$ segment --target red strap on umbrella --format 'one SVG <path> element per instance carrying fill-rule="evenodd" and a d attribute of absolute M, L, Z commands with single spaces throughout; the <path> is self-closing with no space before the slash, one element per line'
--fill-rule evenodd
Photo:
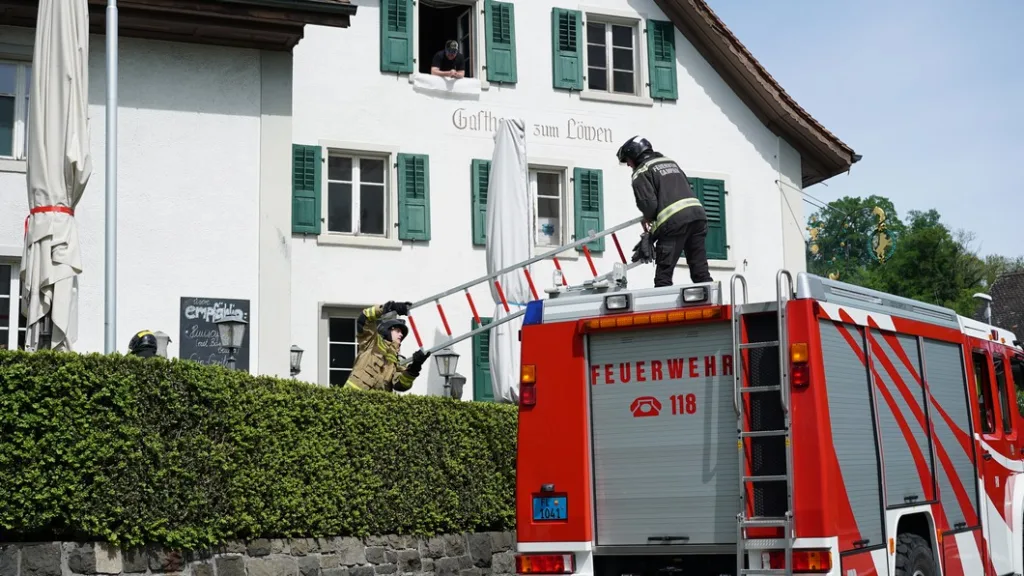
<path fill-rule="evenodd" d="M 74 211 L 72 208 L 62 205 L 49 205 L 47 206 L 41 206 L 31 209 L 29 214 L 26 218 L 24 226 L 24 232 L 27 236 L 29 220 L 32 215 L 41 213 L 56 212 L 63 213 L 74 216 Z"/>

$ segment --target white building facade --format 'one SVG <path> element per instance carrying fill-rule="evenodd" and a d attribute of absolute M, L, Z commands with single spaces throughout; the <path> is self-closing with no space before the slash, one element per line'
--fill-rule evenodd
<path fill-rule="evenodd" d="M 486 274 L 484 226 L 488 166 L 500 117 L 524 119 L 533 207 L 535 255 L 571 242 L 591 229 L 609 227 L 637 216 L 628 168 L 617 163 L 615 150 L 636 133 L 684 167 L 709 213 L 708 253 L 713 278 L 726 282 L 736 271 L 747 275 L 752 299 L 773 298 L 776 269 L 804 270 L 805 255 L 801 188 L 847 169 L 855 159 L 852 151 L 819 126 L 778 88 L 736 89 L 753 83 L 740 76 L 746 64 L 720 56 L 718 43 L 736 39 L 701 37 L 714 33 L 716 18 L 702 2 L 619 0 L 499 2 L 492 0 L 368 0 L 348 31 L 311 26 L 295 51 L 293 200 L 292 217 L 292 339 L 305 350 L 304 377 L 326 385 L 344 384 L 355 355 L 355 319 L 363 307 L 391 300 L 416 301 Z M 458 371 L 469 379 L 463 398 L 490 399 L 486 334 L 453 346 L 460 355 Z M 449 38 L 458 40 L 468 61 L 466 79 L 429 77 L 431 60 Z M 474 327 L 472 311 L 461 293 L 442 300 L 450 329 L 457 335 Z M 446 339 L 441 318 L 432 304 L 413 314 L 426 348 Z M 570 283 L 579 283 L 593 276 L 583 254 L 571 249 L 558 258 Z M 608 272 L 620 257 L 609 237 L 590 246 L 599 273 Z M 430 365 L 412 389 L 418 393 L 440 393 L 442 382 Z M 486 283 L 471 292 L 481 317 L 490 317 L 495 307 Z M 554 265 L 549 260 L 531 267 L 538 290 L 550 285 Z M 653 264 L 629 272 L 630 287 L 653 286 Z M 627 258 L 641 233 L 638 226 L 618 234 Z M 684 259 L 676 271 L 675 284 L 690 282 Z M 416 346 L 412 333 L 402 349 L 409 356 Z M 775 117 L 773 130 L 761 119 Z"/>
<path fill-rule="evenodd" d="M 355 8 L 345 3 L 323 8 L 315 2 L 297 1 L 288 11 L 259 0 L 228 5 L 220 2 L 149 2 L 142 0 L 120 9 L 117 285 L 117 350 L 125 353 L 130 336 L 142 329 L 166 332 L 172 340 L 171 355 L 181 350 L 183 331 L 195 358 L 215 362 L 218 350 L 200 346 L 210 343 L 208 325 L 195 317 L 222 301 L 236 302 L 247 313 L 249 332 L 243 364 L 251 370 L 288 375 L 290 311 L 276 306 L 260 307 L 261 297 L 271 294 L 270 302 L 288 300 L 289 283 L 269 284 L 260 280 L 289 275 L 289 257 L 280 249 L 289 239 L 292 123 L 292 49 L 309 20 L 344 28 Z M 28 208 L 26 182 L 26 131 L 37 0 L 0 0 L 0 348 L 15 348 L 23 344 L 24 321 L 19 312 L 19 267 Z M 90 0 L 89 113 L 93 173 L 76 213 L 84 268 L 79 280 L 79 331 L 76 352 L 104 351 L 104 306 L 105 72 L 104 1 Z"/>
<path fill-rule="evenodd" d="M 628 138 L 639 133 L 687 171 L 710 216 L 708 250 L 713 278 L 725 282 L 736 271 L 747 275 L 751 299 L 774 298 L 774 271 L 804 269 L 802 189 L 847 170 L 859 157 L 800 108 L 756 62 L 701 0 L 590 0 L 585 4 L 548 0 L 512 3 L 489 0 L 366 0 L 303 0 L 286 12 L 273 0 L 246 0 L 250 7 L 207 0 L 209 11 L 190 1 L 175 10 L 197 10 L 176 32 L 153 33 L 160 14 L 139 9 L 131 20 L 121 11 L 117 335 L 120 352 L 138 329 L 162 330 L 172 338 L 168 356 L 222 363 L 226 358 L 214 341 L 211 320 L 225 309 L 243 309 L 250 326 L 238 367 L 257 373 L 287 377 L 290 345 L 305 349 L 300 379 L 325 385 L 344 383 L 355 357 L 355 321 L 362 308 L 392 300 L 416 301 L 486 273 L 484 218 L 494 131 L 501 117 L 520 117 L 526 124 L 536 254 L 573 241 L 588 230 L 609 227 L 637 216 L 628 168 L 618 164 L 614 152 Z M 24 114 L 31 60 L 35 0 L 0 0 L 0 346 L 18 346 L 18 264 L 27 209 L 24 170 Z M 101 33 L 91 38 L 89 99 L 94 173 L 76 214 L 85 262 L 80 282 L 78 352 L 103 351 L 104 45 Z M 456 344 L 460 372 L 469 379 L 462 399 L 491 399 L 486 335 Z M 449 39 L 458 39 L 468 62 L 466 78 L 456 81 L 429 76 L 430 61 Z M 444 327 L 433 305 L 413 313 L 425 348 L 444 340 Z M 459 334 L 473 328 L 472 313 L 461 293 L 443 300 L 450 329 Z M 567 280 L 575 285 L 592 276 L 583 254 L 571 249 L 559 256 Z M 610 237 L 589 246 L 599 274 L 620 259 Z M 431 363 L 417 380 L 412 393 L 439 394 L 443 386 Z M 486 284 L 471 292 L 484 322 L 495 309 Z M 550 285 L 553 266 L 549 260 L 531 268 L 538 291 Z M 652 264 L 630 271 L 630 287 L 652 286 Z M 628 258 L 641 230 L 636 226 L 617 235 Z M 690 281 L 684 260 L 675 272 L 676 285 Z M 244 19 L 243 12 L 275 20 L 272 27 Z M 94 20 L 101 17 L 104 0 L 89 0 Z M 402 351 L 410 356 L 417 346 L 411 334 Z M 125 23 L 142 24 L 126 36 Z"/>

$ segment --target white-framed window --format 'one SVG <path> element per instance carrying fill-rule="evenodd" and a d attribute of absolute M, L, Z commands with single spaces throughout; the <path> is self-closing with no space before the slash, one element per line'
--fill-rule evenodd
<path fill-rule="evenodd" d="M 583 88 L 580 98 L 648 106 L 653 106 L 654 100 L 648 95 L 647 46 L 645 30 L 646 14 L 627 10 L 591 9 L 583 7 L 583 19 L 582 38 L 585 48 L 583 52 L 584 77 Z"/>
<path fill-rule="evenodd" d="M 30 83 L 31 85 L 31 63 L 11 60 L 0 60 L 0 158 L 18 160 L 25 160 L 27 153 Z"/>
<path fill-rule="evenodd" d="M 588 90 L 633 96 L 640 95 L 642 91 L 639 50 L 641 35 L 638 23 L 629 23 L 618 20 L 605 20 L 595 16 L 587 18 L 586 29 L 587 60 L 586 81 Z"/>
<path fill-rule="evenodd" d="M 533 203 L 534 243 L 537 248 L 551 249 L 569 242 L 570 234 L 567 229 L 570 223 L 566 215 L 568 211 L 566 176 L 565 169 L 531 166 L 529 172 L 530 191 Z"/>
<path fill-rule="evenodd" d="M 388 155 L 369 153 L 357 153 L 328 149 L 327 156 L 325 207 L 327 233 L 382 238 L 390 238 L 394 211 L 391 195 L 390 169 L 391 159 Z"/>
<path fill-rule="evenodd" d="M 20 305 L 20 295 L 19 264 L 3 260 L 0 264 L 0 349 L 24 349 L 26 336 L 26 318 L 21 314 Z"/>
<path fill-rule="evenodd" d="M 345 384 L 352 370 L 358 350 L 356 327 L 357 319 L 359 314 L 359 310 L 331 310 L 326 318 L 326 379 L 326 384 L 339 387 Z"/>

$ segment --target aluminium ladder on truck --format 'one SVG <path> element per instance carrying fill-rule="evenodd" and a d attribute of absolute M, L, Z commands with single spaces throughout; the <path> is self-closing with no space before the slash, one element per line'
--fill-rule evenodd
<path fill-rule="evenodd" d="M 776 275 L 776 307 L 774 311 L 767 310 L 763 304 L 748 304 L 746 279 L 740 274 L 734 274 L 731 279 L 731 319 L 733 336 L 734 378 L 733 402 L 737 417 L 740 481 L 740 511 L 737 517 L 737 576 L 770 575 L 789 576 L 793 575 L 792 558 L 794 544 L 793 529 L 793 467 L 790 406 L 791 399 L 786 312 L 786 303 L 794 297 L 793 278 L 789 271 L 782 269 Z M 784 468 L 779 475 L 774 469 L 763 475 L 752 467 L 750 475 L 746 474 L 746 448 L 749 441 L 775 441 L 778 449 L 780 439 L 784 453 Z M 755 505 L 753 515 L 748 515 L 747 489 L 767 483 L 785 483 L 785 510 L 780 516 L 777 510 L 770 514 L 759 515 Z M 777 391 L 781 410 L 781 428 L 762 422 L 758 430 L 753 430 L 754 395 L 764 398 L 769 396 Z M 767 312 L 772 312 L 777 330 L 774 341 L 762 334 L 743 343 L 743 328 L 756 315 L 764 316 Z M 783 566 L 778 568 L 744 568 L 744 560 L 749 551 L 784 549 Z M 749 350 L 748 354 L 777 348 L 778 375 L 776 381 L 765 381 L 769 376 L 760 369 L 760 362 L 755 369 L 753 357 L 743 358 L 740 353 Z M 783 538 L 768 538 L 748 537 L 747 529 L 782 528 Z M 736 299 L 737 282 L 742 286 L 742 302 Z M 751 405 L 751 415 L 744 414 L 747 402 Z M 768 406 L 761 404 L 762 410 Z"/>
<path fill-rule="evenodd" d="M 511 314 L 510 307 L 498 278 L 503 274 L 521 270 L 527 281 L 533 301 L 540 299 L 528 268 L 531 264 L 550 258 L 557 272 L 561 274 L 561 283 L 564 288 L 571 288 L 567 282 L 557 255 L 565 251 L 581 246 L 593 277 L 581 285 L 596 285 L 636 266 L 640 262 L 628 262 L 616 233 L 635 224 L 642 223 L 646 232 L 649 227 L 641 215 L 637 217 L 601 231 L 588 230 L 588 236 L 481 277 L 420 300 L 410 305 L 410 311 L 431 303 L 435 304 L 447 337 L 445 341 L 430 348 L 426 352 L 433 353 L 525 315 L 525 308 Z M 485 282 L 493 284 L 504 309 L 509 315 L 501 319 L 484 325 L 481 321 L 469 289 Z M 464 293 L 470 309 L 478 327 L 470 331 L 454 336 L 440 300 L 459 292 Z M 621 262 L 616 264 L 616 269 L 611 272 L 599 275 L 587 244 L 605 236 L 611 236 Z M 410 312 L 407 316 L 418 347 L 423 350 L 423 343 L 414 318 Z M 408 364 L 412 359 L 405 359 L 402 364 Z"/>

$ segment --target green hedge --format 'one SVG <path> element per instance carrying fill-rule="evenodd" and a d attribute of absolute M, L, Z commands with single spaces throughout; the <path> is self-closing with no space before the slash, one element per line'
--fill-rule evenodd
<path fill-rule="evenodd" d="M 516 412 L 514 406 L 455 401 L 442 398 L 330 389 L 291 380 L 261 377 L 185 361 L 67 353 L 0 351 L 0 540 L 50 538 L 100 539 L 124 546 L 151 543 L 184 548 L 207 546 L 235 538 L 388 534 L 429 534 L 481 530 L 506 530 L 514 526 L 514 495 Z"/>

